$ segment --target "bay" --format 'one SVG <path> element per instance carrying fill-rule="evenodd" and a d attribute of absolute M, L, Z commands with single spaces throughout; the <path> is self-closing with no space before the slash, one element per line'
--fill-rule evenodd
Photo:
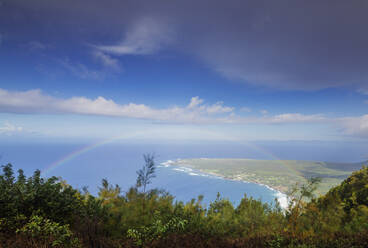
<path fill-rule="evenodd" d="M 210 202 L 215 200 L 217 193 L 237 205 L 244 194 L 266 202 L 273 203 L 276 197 L 281 195 L 276 191 L 259 184 L 227 180 L 194 171 L 184 171 L 174 167 L 167 167 L 160 165 L 168 160 L 191 158 L 244 158 L 267 159 L 279 158 L 286 159 L 325 160 L 322 154 L 327 154 L 326 160 L 330 160 L 334 153 L 338 156 L 341 150 L 347 151 L 345 146 L 336 147 L 336 143 L 331 147 L 323 143 L 318 146 L 314 144 L 299 144 L 299 152 L 298 146 L 293 143 L 289 145 L 283 143 L 283 145 L 270 143 L 253 145 L 245 144 L 212 144 L 208 143 L 194 144 L 171 144 L 149 143 L 113 143 L 105 144 L 83 143 L 79 144 L 73 143 L 31 143 L 0 143 L 1 164 L 12 163 L 15 170 L 22 168 L 27 175 L 31 175 L 35 169 L 40 169 L 44 177 L 56 176 L 61 177 L 74 187 L 80 188 L 87 186 L 90 192 L 96 195 L 102 179 L 106 178 L 110 183 L 119 185 L 125 191 L 135 184 L 136 176 L 136 171 L 144 165 L 143 154 L 152 153 L 156 154 L 157 173 L 150 187 L 163 189 L 174 195 L 176 200 L 187 202 L 200 195 L 204 196 L 204 203 L 208 206 Z M 349 146 L 354 152 L 349 157 L 339 158 L 343 161 L 364 160 L 366 146 L 358 145 L 354 147 Z"/>

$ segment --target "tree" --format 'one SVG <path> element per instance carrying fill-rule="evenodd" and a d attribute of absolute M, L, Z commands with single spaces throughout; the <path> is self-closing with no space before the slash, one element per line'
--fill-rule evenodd
<path fill-rule="evenodd" d="M 315 178 L 309 178 L 306 184 L 304 184 L 299 187 L 296 185 L 289 194 L 290 201 L 289 206 L 287 212 L 287 217 L 289 221 L 290 228 L 294 237 L 295 233 L 298 226 L 301 227 L 298 224 L 299 217 L 305 212 L 307 203 L 303 200 L 305 199 L 310 200 L 314 199 L 314 193 L 322 179 L 317 177 Z"/>
<path fill-rule="evenodd" d="M 137 178 L 136 187 L 138 188 L 143 187 L 143 192 L 145 195 L 147 185 L 151 183 L 151 179 L 155 178 L 156 177 L 155 172 L 156 168 L 154 158 L 155 160 L 154 154 L 145 154 L 143 155 L 145 163 L 145 164 L 142 169 L 138 170 L 137 173 L 138 177 Z"/>

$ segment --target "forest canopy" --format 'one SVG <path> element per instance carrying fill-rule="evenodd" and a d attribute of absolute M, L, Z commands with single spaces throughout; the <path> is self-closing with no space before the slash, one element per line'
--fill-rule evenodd
<path fill-rule="evenodd" d="M 368 168 L 364 167 L 360 170 L 355 172 L 338 186 L 333 188 L 325 195 L 317 198 L 313 193 L 318 185 L 318 179 L 309 180 L 307 184 L 296 188 L 287 209 L 281 209 L 277 202 L 269 204 L 245 195 L 238 206 L 234 206 L 228 199 L 223 198 L 218 194 L 217 199 L 207 206 L 202 203 L 203 196 L 199 196 L 186 203 L 179 201 L 165 190 L 146 188 L 154 178 L 155 174 L 154 156 L 145 155 L 145 167 L 137 172 L 137 183 L 124 193 L 118 185 L 112 185 L 104 178 L 97 196 L 92 195 L 86 189 L 80 190 L 74 188 L 58 177 L 43 178 L 38 170 L 28 178 L 21 169 L 14 173 L 12 164 L 3 165 L 0 177 L 0 247 L 7 247 L 354 247 L 368 247 Z"/>

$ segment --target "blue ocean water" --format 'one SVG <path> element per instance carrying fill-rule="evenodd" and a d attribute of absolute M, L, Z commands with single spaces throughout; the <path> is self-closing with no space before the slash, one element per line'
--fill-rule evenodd
<path fill-rule="evenodd" d="M 75 187 L 80 188 L 87 186 L 91 194 L 97 194 L 102 179 L 106 178 L 111 183 L 120 185 L 123 191 L 134 185 L 136 180 L 136 171 L 144 165 L 143 154 L 148 153 L 155 153 L 157 165 L 168 160 L 205 157 L 210 158 L 224 158 L 287 159 L 352 162 L 366 160 L 367 144 L 351 144 L 299 143 L 258 143 L 252 146 L 248 144 L 167 144 L 113 143 L 97 147 L 62 163 L 49 171 L 50 165 L 61 160 L 76 151 L 88 147 L 88 143 L 79 144 L 69 143 L 29 143 L 22 143 L 0 144 L 1 164 L 11 162 L 15 169 L 22 168 L 27 175 L 31 175 L 35 169 L 46 170 L 45 176 L 59 176 Z M 204 203 L 208 204 L 215 199 L 218 192 L 225 198 L 229 199 L 237 205 L 244 194 L 266 202 L 274 202 L 277 192 L 258 184 L 226 180 L 191 172 L 187 173 L 177 170 L 173 167 L 158 166 L 156 176 L 150 186 L 167 190 L 179 200 L 186 202 L 200 195 L 204 195 Z"/>

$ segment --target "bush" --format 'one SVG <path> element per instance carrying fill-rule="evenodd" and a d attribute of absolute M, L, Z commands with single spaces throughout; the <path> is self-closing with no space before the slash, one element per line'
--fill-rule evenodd
<path fill-rule="evenodd" d="M 68 224 L 64 225 L 49 220 L 40 216 L 35 215 L 31 217 L 29 221 L 21 228 L 16 230 L 16 233 L 25 237 L 30 248 L 31 247 L 49 247 L 47 246 L 56 247 L 80 247 L 78 238 L 74 237 L 73 233 L 70 229 Z"/>

